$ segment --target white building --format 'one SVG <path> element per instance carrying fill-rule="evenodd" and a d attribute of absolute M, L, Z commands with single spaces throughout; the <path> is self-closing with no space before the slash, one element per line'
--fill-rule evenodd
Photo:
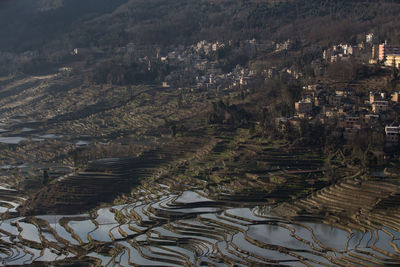
<path fill-rule="evenodd" d="M 400 127 L 400 126 L 386 126 L 385 128 L 386 140 L 386 144 L 389 146 L 397 145 L 399 141 Z"/>

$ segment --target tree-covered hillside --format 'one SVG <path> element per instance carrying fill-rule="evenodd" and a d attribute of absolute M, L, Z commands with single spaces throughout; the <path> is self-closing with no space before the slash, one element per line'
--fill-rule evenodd
<path fill-rule="evenodd" d="M 0 5 L 0 51 L 37 49 L 42 47 L 59 49 L 61 45 L 67 47 L 114 46 L 132 41 L 138 43 L 152 44 L 191 43 L 201 39 L 220 39 L 225 40 L 250 38 L 282 40 L 290 38 L 315 43 L 327 44 L 333 42 L 354 40 L 358 34 L 373 30 L 379 31 L 380 35 L 393 42 L 400 42 L 398 15 L 400 11 L 400 1 L 390 0 L 373 1 L 349 0 L 333 1 L 329 0 L 319 1 L 308 0 L 288 1 L 253 0 L 126 0 L 44 0 L 40 1 L 26 0 L 1 0 Z"/>
<path fill-rule="evenodd" d="M 85 21 L 113 11 L 117 7 L 127 1 L 125 0 L 49 0 L 0 0 L 0 51 L 16 51 L 35 50 L 39 49 L 51 41 L 58 38 L 67 32 L 75 31 Z"/>
<path fill-rule="evenodd" d="M 400 9 L 400 1 L 361 1 L 357 0 L 345 1 L 324 1 L 302 0 L 297 1 L 229 0 L 202 0 L 198 1 L 188 0 L 175 1 L 169 0 L 131 0 L 109 16 L 104 16 L 84 25 L 70 35 L 75 37 L 68 39 L 82 46 L 87 46 L 91 43 L 106 45 L 131 41 L 138 43 L 164 44 L 179 43 L 192 43 L 202 39 L 215 40 L 247 39 L 249 38 L 282 40 L 290 38 L 325 44 L 344 40 L 351 41 L 360 33 L 364 33 L 371 30 L 377 30 L 388 40 L 395 42 L 400 40 L 397 19 Z"/>

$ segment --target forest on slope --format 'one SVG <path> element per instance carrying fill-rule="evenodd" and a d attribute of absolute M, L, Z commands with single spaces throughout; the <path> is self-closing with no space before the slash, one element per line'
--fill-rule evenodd
<path fill-rule="evenodd" d="M 101 46 L 102 47 L 113 47 L 132 42 L 140 44 L 154 44 L 163 45 L 192 43 L 202 39 L 213 40 L 263 39 L 272 40 L 280 40 L 291 39 L 326 45 L 343 41 L 355 42 L 358 34 L 373 30 L 379 31 L 381 37 L 393 43 L 400 42 L 398 15 L 400 11 L 400 0 L 363 1 L 359 0 L 319 1 L 308 0 L 288 1 L 253 0 L 199 0 L 112 0 L 43 0 L 39 1 L 25 0 L 1 0 L 0 5 L 0 51 L 19 52 L 29 50 L 58 50 L 64 48 Z"/>

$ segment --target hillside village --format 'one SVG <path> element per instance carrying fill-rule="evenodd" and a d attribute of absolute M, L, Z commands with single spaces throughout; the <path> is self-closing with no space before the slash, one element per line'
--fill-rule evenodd
<path fill-rule="evenodd" d="M 381 163 L 385 154 L 393 154 L 399 142 L 400 128 L 399 124 L 400 100 L 400 88 L 396 88 L 396 82 L 399 77 L 396 68 L 400 69 L 400 45 L 378 44 L 378 37 L 373 33 L 365 35 L 365 40 L 355 45 L 345 44 L 338 44 L 326 49 L 319 47 L 308 47 L 307 51 L 321 56 L 313 58 L 310 64 L 314 76 L 320 76 L 327 72 L 330 64 L 338 63 L 351 65 L 353 61 L 363 65 L 373 66 L 377 69 L 392 73 L 394 84 L 389 88 L 364 87 L 362 91 L 354 88 L 350 82 L 340 84 L 330 84 L 323 80 L 313 84 L 305 83 L 307 74 L 304 69 L 295 65 L 287 66 L 280 66 L 267 65 L 255 68 L 245 64 L 247 60 L 251 60 L 268 53 L 280 57 L 285 57 L 290 51 L 298 49 L 299 44 L 290 40 L 282 42 L 264 42 L 253 39 L 235 43 L 231 41 L 226 43 L 202 41 L 190 46 L 173 47 L 162 51 L 158 48 L 145 49 L 132 43 L 115 51 L 123 56 L 129 55 L 142 64 L 150 71 L 155 68 L 164 70 L 160 82 L 163 88 L 175 88 L 183 92 L 191 92 L 214 91 L 218 93 L 242 92 L 242 94 L 250 94 L 253 87 L 260 85 L 274 79 L 283 79 L 288 83 L 303 84 L 299 99 L 291 104 L 288 112 L 282 112 L 283 116 L 275 116 L 273 125 L 278 132 L 284 132 L 289 123 L 291 131 L 301 132 L 301 128 L 304 123 L 329 125 L 332 135 L 343 143 L 351 143 L 360 136 L 360 132 L 366 132 L 371 141 L 372 150 L 376 157 L 377 163 Z M 267 105 L 266 109 L 273 114 L 273 107 Z M 79 49 L 75 49 L 73 55 L 79 55 Z M 232 62 L 226 62 L 233 58 Z"/>
<path fill-rule="evenodd" d="M 304 135 L 305 127 L 309 130 L 323 124 L 326 131 L 323 135 L 335 140 L 336 144 L 347 145 L 364 135 L 369 141 L 369 149 L 374 155 L 376 164 L 382 164 L 385 157 L 397 152 L 400 133 L 400 108 L 399 99 L 400 89 L 397 85 L 399 78 L 398 70 L 400 66 L 400 46 L 379 42 L 377 35 L 371 33 L 364 36 L 363 40 L 354 45 L 342 43 L 326 48 L 314 45 L 302 47 L 301 43 L 289 39 L 280 42 L 266 41 L 254 39 L 241 41 L 215 42 L 201 41 L 195 44 L 163 47 L 138 45 L 132 42 L 120 47 L 75 48 L 68 52 L 71 63 L 60 68 L 55 78 L 76 75 L 88 64 L 93 66 L 91 71 L 98 74 L 84 78 L 89 80 L 88 86 L 104 83 L 118 86 L 126 84 L 130 76 L 143 82 L 152 81 L 158 87 L 186 94 L 204 93 L 213 94 L 218 97 L 231 94 L 243 96 L 252 95 L 254 88 L 268 87 L 270 82 L 278 81 L 284 84 L 293 84 L 296 88 L 295 98 L 285 103 L 265 103 L 264 108 L 270 122 L 268 126 L 276 137 L 299 136 Z M 360 85 L 353 81 L 356 76 L 357 68 L 370 68 L 376 73 L 382 73 L 391 79 L 385 86 L 365 83 Z M 0 54 L 0 61 L 29 61 L 38 56 L 38 52 L 31 51 L 20 56 L 6 53 Z M 300 56 L 308 59 L 302 63 L 291 60 Z M 83 66 L 73 62 L 86 62 Z M 336 76 L 333 80 L 326 77 Z M 95 77 L 101 77 L 100 82 Z M 110 57 L 115 60 L 109 62 Z"/>

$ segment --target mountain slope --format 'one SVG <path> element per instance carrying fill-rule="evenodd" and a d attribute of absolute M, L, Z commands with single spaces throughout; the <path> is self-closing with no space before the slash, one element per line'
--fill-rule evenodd
<path fill-rule="evenodd" d="M 111 12 L 117 7 L 127 1 L 123 0 L 116 0 L 112 1 L 106 0 L 87 0 L 83 1 L 77 0 L 43 0 L 39 1 L 25 0 L 11 1 L 13 0 L 1 0 L 0 5 L 0 51 L 13 51 L 36 50 L 50 41 L 58 38 L 67 32 L 73 31 L 85 20 L 95 17 L 100 16 L 105 13 Z"/>
<path fill-rule="evenodd" d="M 112 1 L 108 0 L 43 0 L 39 1 L 25 0 L 1 0 L 0 5 L 0 51 L 15 50 L 19 51 L 40 49 L 46 44 L 46 49 L 55 50 L 63 46 L 71 47 L 110 46 L 123 45 L 129 42 L 148 44 L 173 44 L 192 43 L 202 39 L 217 39 L 230 40 L 252 38 L 277 40 L 294 39 L 304 40 L 308 42 L 325 44 L 335 42 L 356 40 L 357 34 L 363 34 L 372 30 L 381 32 L 381 37 L 393 42 L 400 41 L 397 18 L 400 11 L 400 1 L 363 1 L 359 0 L 343 1 L 315 1 L 309 0 L 287 1 L 249 0 L 236 1 L 232 0 L 116 0 Z"/>

